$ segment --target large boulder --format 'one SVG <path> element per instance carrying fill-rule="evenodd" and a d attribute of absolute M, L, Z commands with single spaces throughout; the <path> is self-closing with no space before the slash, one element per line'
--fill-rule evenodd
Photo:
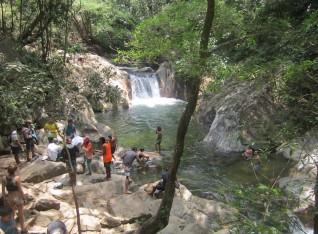
<path fill-rule="evenodd" d="M 297 206 L 294 208 L 294 212 L 301 212 L 305 210 L 310 207 L 314 207 L 315 195 L 314 190 L 315 182 L 314 180 L 309 178 L 303 177 L 284 177 L 278 181 L 279 187 L 286 190 L 290 195 L 294 195 L 298 202 Z"/>
<path fill-rule="evenodd" d="M 289 159 L 293 162 L 297 162 L 293 170 L 294 175 L 298 175 L 304 177 L 308 177 L 314 179 L 316 178 L 317 171 L 316 166 L 317 161 L 318 163 L 318 136 L 316 131 L 306 133 L 303 137 L 300 137 L 282 145 L 277 150 L 278 154 L 282 154 L 285 158 Z"/>
<path fill-rule="evenodd" d="M 271 95 L 269 94 L 267 85 L 257 85 L 250 81 L 246 82 L 237 80 L 227 80 L 217 91 L 205 93 L 199 101 L 195 117 L 198 121 L 209 129 L 209 133 L 205 136 L 204 141 L 210 144 L 213 149 L 218 153 L 225 154 L 236 152 L 242 152 L 244 145 L 250 144 L 256 142 L 255 147 L 267 147 L 268 142 L 265 141 L 271 132 L 267 126 L 274 126 L 279 120 L 277 116 L 277 108 L 271 99 Z"/>
<path fill-rule="evenodd" d="M 38 211 L 45 211 L 53 209 L 55 210 L 59 210 L 60 208 L 60 202 L 56 200 L 48 199 L 41 199 L 36 203 L 35 208 Z"/>
<path fill-rule="evenodd" d="M 183 81 L 182 79 L 176 79 L 170 63 L 166 62 L 165 62 L 160 65 L 160 66 L 156 73 L 160 89 L 160 93 L 162 97 L 176 98 L 185 100 L 189 91 L 186 85 Z"/>
<path fill-rule="evenodd" d="M 138 192 L 137 192 L 130 195 L 123 195 L 109 200 L 108 205 L 108 209 L 111 214 L 116 217 L 119 217 L 123 219 L 122 223 L 132 223 L 138 220 L 144 219 L 145 220 L 149 219 L 152 215 L 151 211 L 149 207 L 149 198 L 147 201 L 147 198 L 145 194 Z M 157 208 L 158 210 L 158 205 Z"/>
<path fill-rule="evenodd" d="M 39 158 L 31 163 L 28 163 L 28 165 L 20 170 L 18 173 L 20 175 L 21 179 L 22 182 L 37 183 L 41 182 L 48 179 L 58 176 L 67 172 L 66 170 L 65 163 L 60 162 L 42 161 Z"/>
<path fill-rule="evenodd" d="M 281 178 L 278 182 L 280 187 L 284 189 L 291 194 L 297 196 L 295 197 L 299 202 L 298 206 L 295 209 L 296 213 L 302 211 L 314 205 L 314 190 L 317 173 L 316 163 L 318 162 L 318 136 L 316 131 L 312 131 L 307 133 L 303 136 L 293 140 L 280 146 L 277 151 L 277 155 L 282 155 L 296 165 L 290 170 L 293 177 L 289 177 Z"/>

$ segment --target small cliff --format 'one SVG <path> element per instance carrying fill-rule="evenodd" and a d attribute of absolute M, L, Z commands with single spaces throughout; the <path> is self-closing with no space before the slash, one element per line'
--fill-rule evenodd
<path fill-rule="evenodd" d="M 223 154 L 238 152 L 243 150 L 245 145 L 255 143 L 255 147 L 264 147 L 272 144 L 270 136 L 272 130 L 269 126 L 275 126 L 279 120 L 276 114 L 278 109 L 271 97 L 270 92 L 270 87 L 266 84 L 262 85 L 249 81 L 248 82 L 235 80 L 227 80 L 217 91 L 211 92 L 206 91 L 201 97 L 197 107 L 195 116 L 196 120 L 209 129 L 209 132 L 204 139 L 204 141 L 210 143 L 212 148 L 217 152 Z"/>

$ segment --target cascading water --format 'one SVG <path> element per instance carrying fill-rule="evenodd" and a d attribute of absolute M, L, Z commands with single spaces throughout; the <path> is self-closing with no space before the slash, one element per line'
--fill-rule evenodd
<path fill-rule="evenodd" d="M 159 86 L 156 75 L 152 73 L 142 73 L 140 74 L 130 74 L 131 85 L 132 89 L 132 100 L 136 99 L 155 98 L 159 98 L 160 96 L 160 91 Z"/>
<path fill-rule="evenodd" d="M 132 93 L 132 105 L 144 105 L 149 107 L 153 107 L 159 105 L 174 105 L 178 102 L 182 102 L 183 101 L 171 98 L 164 98 L 160 96 L 160 90 L 158 81 L 156 75 L 153 73 L 133 73 L 135 74 L 130 74 L 131 87 Z"/>

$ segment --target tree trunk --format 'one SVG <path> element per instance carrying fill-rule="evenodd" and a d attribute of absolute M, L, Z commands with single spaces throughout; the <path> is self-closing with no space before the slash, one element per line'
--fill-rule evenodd
<path fill-rule="evenodd" d="M 174 152 L 173 160 L 169 170 L 169 175 L 163 199 L 156 215 L 151 218 L 143 224 L 139 230 L 137 230 L 137 233 L 142 234 L 151 234 L 156 233 L 167 226 L 169 221 L 170 212 L 172 205 L 174 197 L 175 191 L 175 183 L 177 171 L 180 164 L 181 156 L 183 155 L 185 138 L 190 121 L 193 113 L 196 107 L 201 81 L 202 79 L 200 75 L 199 77 L 193 77 L 190 83 L 190 94 L 188 99 L 188 103 L 184 112 L 181 118 L 178 126 L 176 144 Z M 198 61 L 198 67 L 200 70 L 201 75 L 203 75 L 203 69 L 205 66 L 207 55 L 208 44 L 213 21 L 214 17 L 215 0 L 207 0 L 207 10 L 204 23 L 202 34 L 201 33 L 200 49 L 199 53 L 200 57 L 200 61 Z"/>
<path fill-rule="evenodd" d="M 23 11 L 23 0 L 20 0 L 20 12 L 19 27 L 19 35 L 23 34 L 22 33 L 22 25 Z"/>
<path fill-rule="evenodd" d="M 5 2 L 1 1 L 1 10 L 2 18 L 1 16 L 2 26 L 1 24 L 3 34 L 6 34 L 6 21 L 5 14 L 4 3 Z"/>
<path fill-rule="evenodd" d="M 14 29 L 14 19 L 13 4 L 13 0 L 10 0 L 10 4 L 11 14 L 11 33 L 13 33 Z"/>
<path fill-rule="evenodd" d="M 65 18 L 65 30 L 64 47 L 64 56 L 63 60 L 65 65 L 66 61 L 66 57 L 68 48 L 68 40 L 69 30 L 68 26 L 69 22 L 69 16 L 70 4 L 70 0 L 67 0 L 67 6 Z"/>

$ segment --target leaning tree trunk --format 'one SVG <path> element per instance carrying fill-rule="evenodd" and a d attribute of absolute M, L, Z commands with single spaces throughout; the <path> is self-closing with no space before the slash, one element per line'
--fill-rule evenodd
<path fill-rule="evenodd" d="M 202 79 L 200 75 L 199 77 L 193 78 L 190 83 L 190 94 L 188 99 L 188 103 L 184 112 L 181 118 L 178 126 L 176 142 L 172 164 L 169 170 L 169 175 L 163 199 L 156 215 L 151 218 L 143 224 L 139 230 L 137 230 L 137 233 L 142 234 L 152 234 L 156 233 L 167 226 L 169 221 L 170 212 L 172 205 L 174 197 L 175 191 L 175 183 L 177 171 L 180 164 L 181 156 L 183 155 L 185 138 L 190 121 L 193 113 L 196 107 L 201 81 Z M 200 58 L 198 62 L 198 66 L 200 70 L 201 75 L 203 75 L 203 69 L 201 69 L 205 67 L 207 56 L 208 43 L 214 17 L 215 0 L 207 0 L 207 10 L 204 23 L 203 30 L 201 35 L 200 48 L 199 54 Z"/>

